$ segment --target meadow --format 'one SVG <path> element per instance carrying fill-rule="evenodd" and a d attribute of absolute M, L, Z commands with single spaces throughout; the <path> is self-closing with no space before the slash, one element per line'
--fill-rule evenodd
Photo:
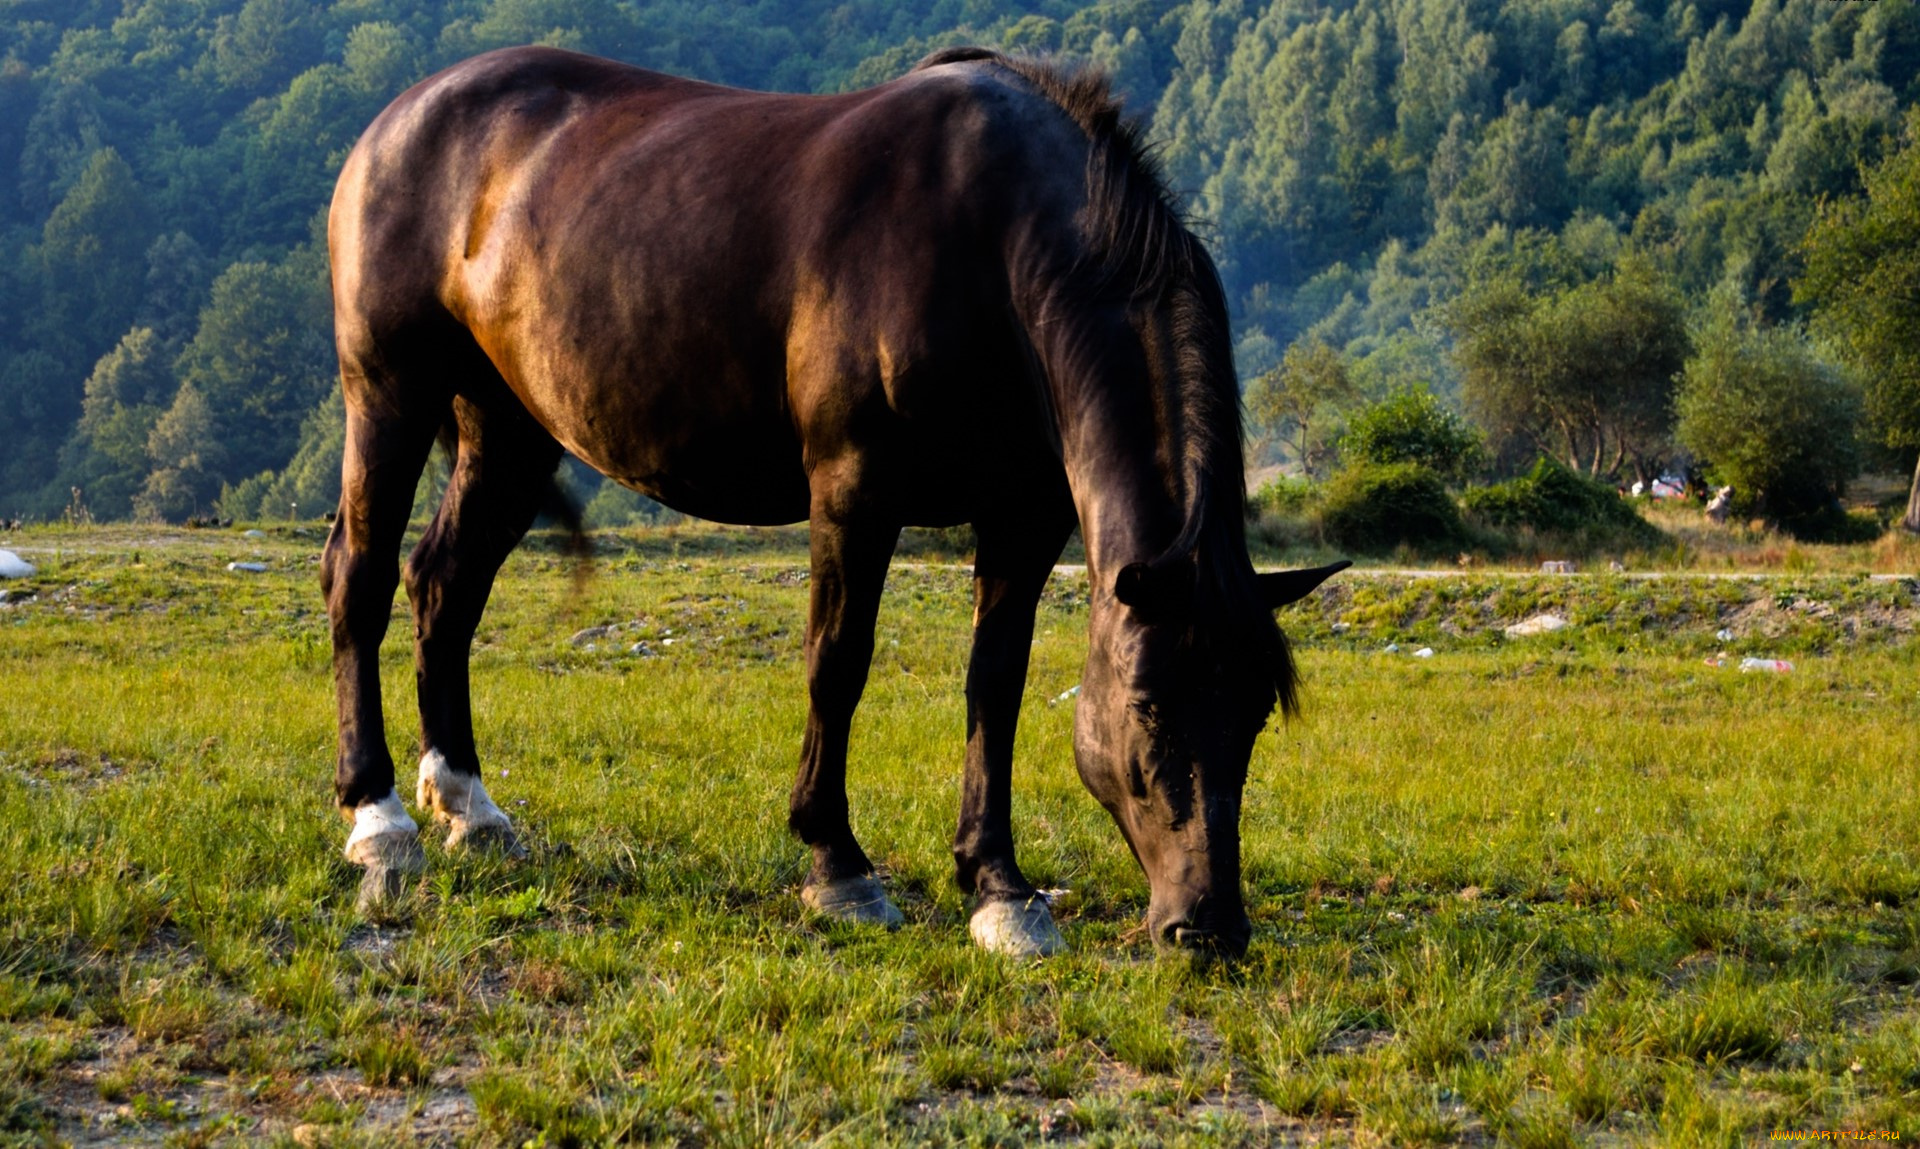
<path fill-rule="evenodd" d="M 1351 573 L 1283 616 L 1306 675 L 1306 714 L 1263 734 L 1252 760 L 1244 834 L 1253 948 L 1233 966 L 1155 952 L 1140 929 L 1147 887 L 1116 830 L 1073 773 L 1069 690 L 1084 654 L 1085 575 L 1059 571 L 1042 605 L 1019 741 L 1014 822 L 1026 873 L 1051 890 L 1070 954 L 1023 965 L 974 950 L 947 851 L 958 801 L 970 584 L 950 537 L 914 536 L 890 578 L 850 767 L 855 824 L 908 920 L 892 935 L 813 919 L 796 897 L 806 855 L 783 826 L 803 715 L 804 535 L 791 531 L 633 531 L 605 537 L 592 575 L 578 590 L 553 540 L 536 539 L 508 563 L 475 646 L 472 684 L 488 785 L 532 846 L 525 862 L 429 851 L 403 921 L 362 921 L 331 790 L 333 735 L 326 625 L 316 586 L 320 527 L 269 526 L 265 531 L 34 527 L 0 541 L 40 565 L 0 608 L 0 1144 L 835 1144 L 1737 1145 L 1821 1129 L 1920 1135 L 1920 687 L 1913 636 L 1920 586 L 1809 561 L 1759 577 Z M 384 650 L 390 737 L 408 797 L 416 756 L 405 600 Z M 1549 609 L 1573 624 L 1552 635 L 1508 640 L 1503 626 Z M 1791 657 L 1792 674 L 1740 674 L 1743 654 Z"/>

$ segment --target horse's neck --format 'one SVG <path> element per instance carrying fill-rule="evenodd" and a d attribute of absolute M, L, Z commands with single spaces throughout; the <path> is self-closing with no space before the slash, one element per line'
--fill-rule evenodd
<path fill-rule="evenodd" d="M 1128 563 L 1149 560 L 1160 554 L 1178 533 L 1182 520 L 1178 486 L 1164 471 L 1169 466 L 1178 466 L 1178 452 L 1168 452 L 1156 405 L 1142 387 L 1131 394 L 1096 388 L 1077 397 L 1077 411 L 1062 420 L 1062 450 L 1080 517 L 1091 575 L 1107 579 Z"/>

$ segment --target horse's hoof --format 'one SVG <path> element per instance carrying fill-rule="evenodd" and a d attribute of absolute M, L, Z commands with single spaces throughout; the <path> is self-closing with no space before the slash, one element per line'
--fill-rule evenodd
<path fill-rule="evenodd" d="M 805 904 L 824 916 L 850 923 L 882 926 L 890 930 L 898 928 L 904 921 L 903 916 L 888 898 L 880 881 L 871 875 L 810 884 L 803 888 L 801 898 Z"/>
<path fill-rule="evenodd" d="M 435 749 L 424 755 L 420 763 L 416 794 L 417 804 L 431 811 L 436 821 L 447 823 L 452 829 L 445 846 L 450 850 L 464 849 L 491 852 L 513 859 L 526 858 L 527 852 L 520 844 L 508 816 L 491 800 L 478 774 L 464 774 L 454 771 L 443 754 Z"/>
<path fill-rule="evenodd" d="M 416 831 L 406 830 L 377 833 L 351 839 L 345 850 L 346 860 L 373 869 L 388 869 L 403 874 L 417 874 L 425 869 L 425 856 Z"/>
<path fill-rule="evenodd" d="M 374 865 L 365 868 L 356 901 L 356 912 L 365 919 L 376 922 L 393 920 L 400 915 L 410 873 L 393 867 Z"/>
<path fill-rule="evenodd" d="M 383 920 L 394 916 L 403 897 L 408 879 L 424 870 L 425 859 L 417 833 L 396 831 L 370 835 L 351 841 L 346 852 L 347 859 L 365 868 L 356 903 L 356 910 L 365 918 Z"/>
<path fill-rule="evenodd" d="M 529 855 L 510 823 L 503 819 L 496 821 L 472 822 L 462 819 L 455 819 L 445 847 L 450 851 L 462 850 L 491 853 L 510 859 L 524 859 Z"/>
<path fill-rule="evenodd" d="M 973 914 L 970 923 L 970 933 L 976 944 L 991 952 L 1017 958 L 1043 957 L 1064 951 L 1067 945 L 1056 927 L 1046 900 L 1037 894 L 1026 898 L 998 899 L 985 902 Z"/>

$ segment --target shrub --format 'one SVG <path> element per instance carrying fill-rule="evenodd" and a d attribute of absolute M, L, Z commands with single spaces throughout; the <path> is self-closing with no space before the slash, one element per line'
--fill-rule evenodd
<path fill-rule="evenodd" d="M 1457 481 L 1479 469 L 1485 458 L 1479 433 L 1426 389 L 1406 387 L 1397 390 L 1384 400 L 1355 415 L 1340 443 L 1344 454 L 1355 463 L 1384 465 L 1408 463 L 1424 465 L 1445 478 Z"/>
<path fill-rule="evenodd" d="M 1787 529 L 1803 536 L 1828 533 L 1841 514 L 1837 500 L 1860 463 L 1857 430 L 1861 416 L 1860 394 L 1819 357 L 1801 333 L 1789 328 L 1757 328 L 1743 315 L 1737 299 L 1717 291 L 1698 342 L 1699 353 L 1688 362 L 1676 403 L 1678 440 L 1696 455 L 1706 460 L 1714 480 L 1734 486 L 1737 497 Z"/>
<path fill-rule="evenodd" d="M 1251 496 L 1248 503 L 1249 516 L 1256 518 L 1264 514 L 1298 517 L 1310 511 L 1319 494 L 1318 489 L 1310 480 L 1283 477 L 1263 483 Z"/>
<path fill-rule="evenodd" d="M 1399 544 L 1428 545 L 1445 544 L 1459 539 L 1465 533 L 1459 512 L 1438 473 L 1417 463 L 1358 465 L 1339 473 L 1327 487 L 1322 522 L 1328 540 L 1348 549 L 1364 552 L 1388 552 Z"/>
<path fill-rule="evenodd" d="M 1573 472 L 1558 461 L 1541 456 L 1527 475 L 1466 492 L 1463 501 L 1469 513 L 1487 524 L 1505 529 L 1528 528 L 1541 532 L 1572 533 L 1597 529 L 1626 530 L 1644 534 L 1653 530 L 1612 487 Z"/>

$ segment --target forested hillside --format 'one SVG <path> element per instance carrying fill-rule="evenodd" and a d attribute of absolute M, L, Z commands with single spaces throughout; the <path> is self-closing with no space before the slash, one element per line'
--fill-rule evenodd
<path fill-rule="evenodd" d="M 333 379 L 321 220 L 337 166 L 367 120 L 406 85 L 469 54 L 510 43 L 547 42 L 731 84 L 792 90 L 835 90 L 891 78 L 932 47 L 969 41 L 1102 64 L 1159 141 L 1168 174 L 1205 226 L 1235 303 L 1240 368 L 1251 380 L 1303 338 L 1341 351 L 1362 393 L 1379 396 L 1408 383 L 1458 395 L 1461 298 L 1504 277 L 1543 295 L 1630 281 L 1696 312 L 1714 291 L 1761 326 L 1795 320 L 1802 240 L 1822 199 L 1857 195 L 1862 169 L 1895 146 L 1920 73 L 1920 16 L 1911 0 L 1637 0 L 1104 1 L 1000 0 L 708 3 L 651 0 L 0 0 L 0 512 L 55 515 L 318 514 L 336 494 L 340 411 Z"/>

